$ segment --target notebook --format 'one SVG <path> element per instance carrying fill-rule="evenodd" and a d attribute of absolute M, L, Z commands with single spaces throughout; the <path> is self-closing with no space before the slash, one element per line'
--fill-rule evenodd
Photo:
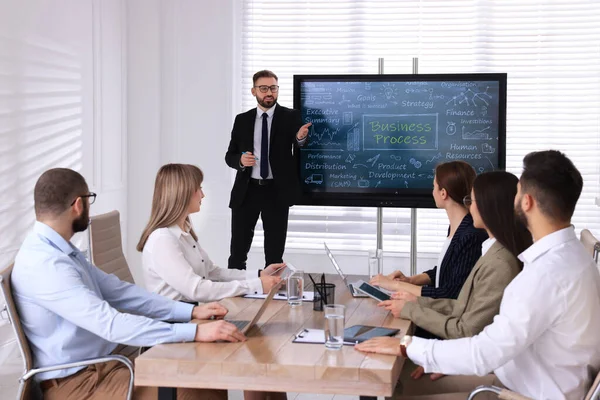
<path fill-rule="evenodd" d="M 344 330 L 344 345 L 354 345 L 375 337 L 388 336 L 394 336 L 401 331 L 397 329 L 360 325 L 355 325 Z M 296 334 L 293 343 L 300 343 L 323 344 L 325 341 L 325 337 L 324 330 L 320 329 L 303 329 Z"/>

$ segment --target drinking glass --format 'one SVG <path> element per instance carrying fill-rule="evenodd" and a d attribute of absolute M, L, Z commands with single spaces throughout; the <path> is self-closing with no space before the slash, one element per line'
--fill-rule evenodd
<path fill-rule="evenodd" d="M 296 307 L 302 305 L 303 296 L 304 280 L 304 272 L 301 270 L 294 270 L 289 276 L 287 280 L 287 296 L 288 304 L 292 307 Z"/>
<path fill-rule="evenodd" d="M 324 331 L 325 337 L 325 346 L 327 349 L 338 350 L 342 348 L 344 340 L 345 310 L 345 306 L 336 304 L 325 305 L 325 327 Z"/>

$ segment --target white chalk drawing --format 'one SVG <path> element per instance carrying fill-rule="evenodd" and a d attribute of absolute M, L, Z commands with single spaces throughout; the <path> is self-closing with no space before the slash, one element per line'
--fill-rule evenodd
<path fill-rule="evenodd" d="M 494 154 L 496 150 L 493 146 L 487 143 L 483 143 L 482 146 L 482 153 L 489 154 Z"/>
<path fill-rule="evenodd" d="M 338 102 L 339 105 L 348 104 L 350 103 L 350 100 L 345 98 L 347 97 L 344 95 L 342 95 L 342 100 Z"/>
<path fill-rule="evenodd" d="M 447 123 L 446 134 L 451 136 L 455 134 L 457 130 L 456 127 L 456 123 L 451 121 L 450 121 L 448 122 Z"/>
<path fill-rule="evenodd" d="M 378 154 L 370 158 L 365 161 L 365 164 L 359 163 L 353 165 L 353 168 L 363 167 L 366 168 L 373 167 L 380 157 L 380 154 Z M 370 164 L 370 166 L 368 165 L 366 164 Z"/>
<path fill-rule="evenodd" d="M 323 183 L 323 175 L 321 174 L 313 174 L 311 175 L 305 179 L 305 183 L 308 184 L 317 184 L 319 185 Z"/>
<path fill-rule="evenodd" d="M 441 158 L 442 157 L 442 153 L 440 151 L 439 153 L 435 155 L 432 159 L 428 160 L 426 160 L 426 164 L 431 163 L 432 163 L 437 160 Z"/>
<path fill-rule="evenodd" d="M 455 106 L 464 104 L 467 106 L 475 106 L 482 105 L 489 106 L 489 100 L 493 99 L 489 93 L 488 95 L 489 86 L 482 92 L 475 92 L 472 90 L 470 88 L 456 96 L 454 96 L 446 102 L 446 106 L 451 104 Z"/>
<path fill-rule="evenodd" d="M 398 94 L 398 90 L 396 87 L 395 83 L 394 83 L 387 82 L 382 85 L 381 89 L 382 93 L 386 100 L 390 101 L 392 100 L 396 100 L 396 95 Z"/>
<path fill-rule="evenodd" d="M 353 123 L 353 112 L 349 111 L 350 112 L 343 112 L 343 125 L 352 125 Z"/>
<path fill-rule="evenodd" d="M 329 127 L 323 128 L 322 132 L 318 132 L 312 124 L 310 135 L 311 135 L 311 139 L 316 138 L 316 141 L 322 141 L 324 137 L 327 137 L 330 141 L 333 140 L 340 130 L 340 128 L 330 129 Z"/>
<path fill-rule="evenodd" d="M 420 169 L 422 165 L 422 163 L 421 162 L 416 160 L 413 158 L 412 157 L 409 161 L 409 163 L 413 165 L 415 168 Z"/>
<path fill-rule="evenodd" d="M 465 126 L 463 126 L 462 129 L 462 139 L 467 140 L 488 140 L 490 139 L 489 135 L 486 131 L 491 130 L 491 126 L 481 129 L 470 132 L 466 131 Z"/>

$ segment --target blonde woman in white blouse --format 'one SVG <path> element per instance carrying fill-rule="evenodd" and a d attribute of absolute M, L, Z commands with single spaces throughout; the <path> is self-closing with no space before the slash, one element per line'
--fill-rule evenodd
<path fill-rule="evenodd" d="M 267 293 L 282 279 L 278 276 L 283 271 L 285 264 L 272 264 L 260 272 L 223 269 L 215 265 L 200 246 L 196 235 L 191 225 L 189 214 L 199 211 L 204 194 L 202 190 L 203 173 L 197 166 L 186 164 L 167 164 L 160 168 L 156 178 L 150 219 L 140 239 L 136 249 L 142 253 L 145 285 L 148 290 L 172 299 L 190 302 L 208 302 L 246 294 Z M 244 396 L 246 400 L 270 399 L 275 400 L 287 399 L 286 393 L 270 393 L 245 391 Z"/>
<path fill-rule="evenodd" d="M 189 214 L 199 211 L 204 194 L 202 190 L 203 173 L 198 167 L 186 164 L 167 164 L 160 168 L 156 179 L 150 219 L 137 246 L 137 250 L 142 252 L 145 285 L 148 290 L 172 299 L 193 302 L 202 302 L 217 301 L 225 298 L 248 294 L 268 293 L 272 287 L 280 281 L 277 270 L 282 271 L 284 264 L 272 264 L 262 271 L 247 271 L 224 269 L 215 265 L 198 243 L 197 237 L 190 223 Z"/>

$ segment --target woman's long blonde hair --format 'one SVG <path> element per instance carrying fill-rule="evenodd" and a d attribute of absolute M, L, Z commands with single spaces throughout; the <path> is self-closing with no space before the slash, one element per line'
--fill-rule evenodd
<path fill-rule="evenodd" d="M 196 166 L 188 164 L 166 164 L 159 169 L 156 177 L 152 205 L 151 215 L 149 221 L 142 234 L 136 248 L 141 253 L 149 237 L 156 229 L 174 225 L 187 212 L 190 201 L 192 197 L 201 186 L 203 179 L 203 172 Z M 195 232 L 191 228 L 190 233 L 195 240 L 198 240 Z M 186 217 L 186 222 L 189 223 L 189 217 Z"/>

